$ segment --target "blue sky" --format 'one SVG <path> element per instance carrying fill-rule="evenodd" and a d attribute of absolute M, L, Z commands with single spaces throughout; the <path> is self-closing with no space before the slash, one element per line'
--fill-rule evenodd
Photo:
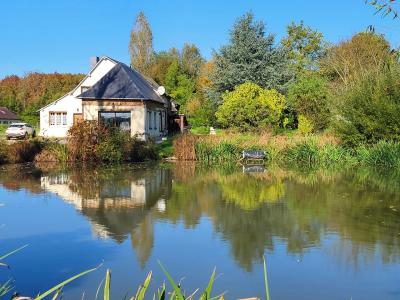
<path fill-rule="evenodd" d="M 138 11 L 143 10 L 148 18 L 153 31 L 155 50 L 166 50 L 174 46 L 181 47 L 185 41 L 197 44 L 206 58 L 210 57 L 213 49 L 217 49 L 227 42 L 229 30 L 236 19 L 247 11 L 252 11 L 257 19 L 261 19 L 266 23 L 268 31 L 275 33 L 278 42 L 285 33 L 286 26 L 292 21 L 304 20 L 306 24 L 315 28 L 322 32 L 328 41 L 335 42 L 348 38 L 354 33 L 365 30 L 368 25 L 374 25 L 377 31 L 385 34 L 395 48 L 400 46 L 400 20 L 384 19 L 374 14 L 374 9 L 364 4 L 364 0 L 300 0 L 286 1 L 256 0 L 85 0 L 0 0 L 0 78 L 10 74 L 22 75 L 28 71 L 86 73 L 89 67 L 89 57 L 96 55 L 107 55 L 124 62 L 129 62 L 128 46 L 130 31 Z"/>

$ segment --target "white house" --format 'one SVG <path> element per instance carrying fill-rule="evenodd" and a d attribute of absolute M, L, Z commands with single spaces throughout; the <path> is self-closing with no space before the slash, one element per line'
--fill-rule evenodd
<path fill-rule="evenodd" d="M 171 101 L 164 95 L 165 89 L 133 69 L 122 63 L 108 57 L 102 57 L 101 59 L 95 58 L 94 65 L 92 69 L 78 85 L 72 91 L 55 101 L 40 110 L 40 136 L 62 138 L 67 137 L 68 131 L 72 126 L 82 120 L 95 120 L 107 126 L 111 125 L 130 132 L 131 136 L 137 135 L 145 138 L 152 137 L 157 139 L 165 135 L 168 129 L 168 120 L 171 113 Z"/>

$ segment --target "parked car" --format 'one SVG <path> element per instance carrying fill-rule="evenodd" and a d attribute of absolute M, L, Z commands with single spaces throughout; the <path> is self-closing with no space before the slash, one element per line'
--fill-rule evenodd
<path fill-rule="evenodd" d="M 7 139 L 16 138 L 28 139 L 30 137 L 35 137 L 36 133 L 33 127 L 27 123 L 14 123 L 10 125 L 6 131 L 6 137 Z"/>

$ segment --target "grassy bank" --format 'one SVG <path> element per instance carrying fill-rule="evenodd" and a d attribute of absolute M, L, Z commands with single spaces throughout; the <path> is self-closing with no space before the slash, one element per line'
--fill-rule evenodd
<path fill-rule="evenodd" d="M 228 133 L 216 136 L 184 134 L 175 139 L 174 144 L 174 156 L 181 160 L 196 160 L 201 162 L 212 163 L 240 162 L 243 150 L 256 150 L 265 151 L 268 163 L 273 163 L 285 166 L 291 166 L 304 167 L 317 166 L 321 167 L 342 166 L 350 167 L 355 166 L 361 166 L 393 168 L 400 168 L 400 143 L 396 142 L 381 141 L 373 145 L 364 145 L 353 148 L 344 147 L 334 136 L 328 134 L 304 136 L 300 135 L 273 135 L 269 133 L 251 134 Z"/>

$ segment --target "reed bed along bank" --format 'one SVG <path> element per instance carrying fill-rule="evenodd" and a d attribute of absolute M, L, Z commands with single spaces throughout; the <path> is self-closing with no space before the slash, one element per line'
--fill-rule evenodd
<path fill-rule="evenodd" d="M 202 162 L 213 163 L 240 162 L 243 150 L 256 150 L 265 151 L 266 155 L 266 161 L 269 163 L 276 163 L 280 165 L 311 166 L 319 166 L 323 167 L 338 166 L 355 166 L 359 165 L 392 168 L 400 168 L 400 142 L 381 141 L 373 145 L 362 145 L 355 148 L 344 147 L 336 137 L 327 134 L 306 136 L 296 135 L 292 136 L 264 134 L 239 134 L 229 133 L 225 135 L 216 136 L 184 134 L 178 137 L 174 141 L 174 156 L 179 160 L 194 160 Z"/>

